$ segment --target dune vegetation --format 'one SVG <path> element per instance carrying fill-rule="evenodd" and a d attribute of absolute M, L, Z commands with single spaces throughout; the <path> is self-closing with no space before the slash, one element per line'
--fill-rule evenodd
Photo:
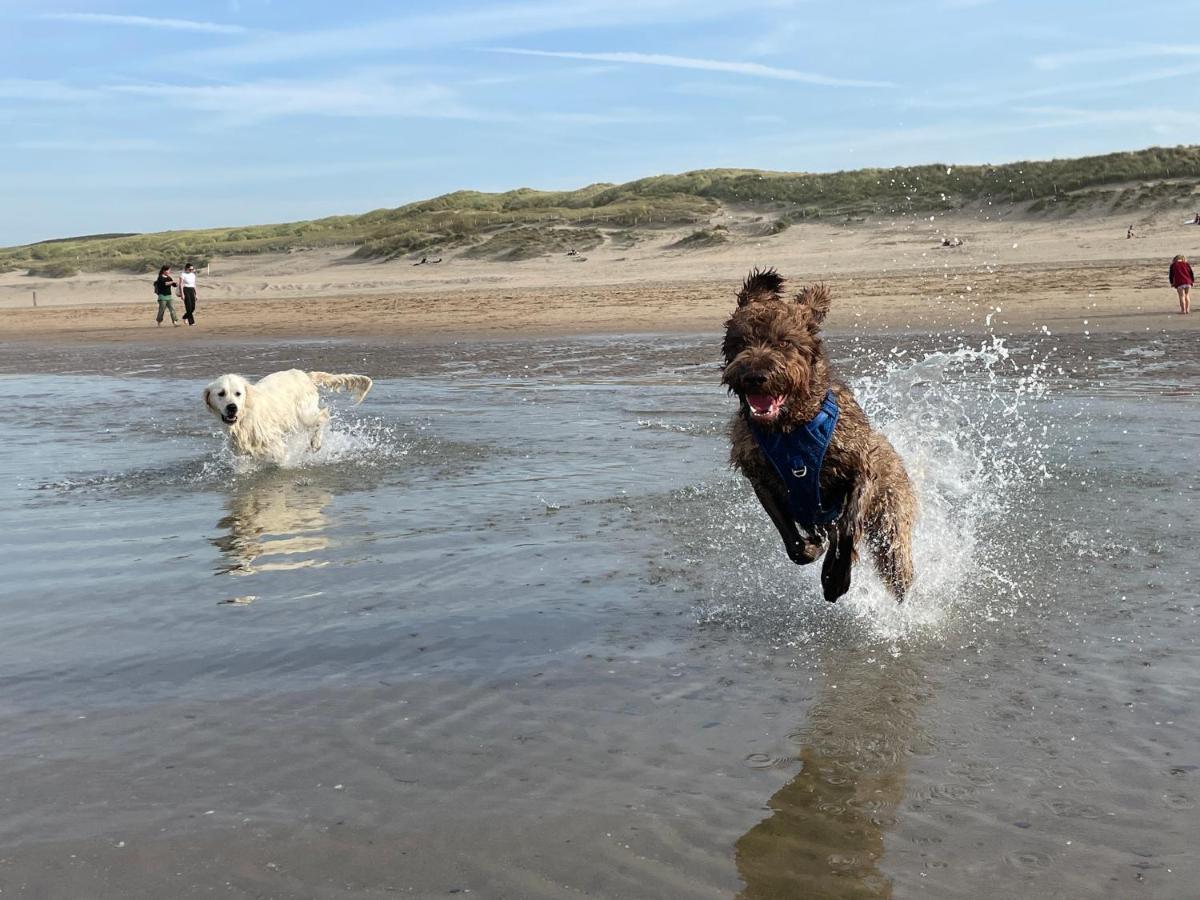
<path fill-rule="evenodd" d="M 592 249 L 604 242 L 604 236 L 598 229 L 577 227 L 567 228 L 551 228 L 535 226 L 519 226 L 505 229 L 493 234 L 482 242 L 469 248 L 464 255 L 473 258 L 514 261 L 570 251 L 584 251 Z"/>
<path fill-rule="evenodd" d="M 717 246 L 728 243 L 731 239 L 729 231 L 725 226 L 718 225 L 713 227 L 699 229 L 668 245 L 670 249 L 699 249 Z"/>
<path fill-rule="evenodd" d="M 511 261 L 560 252 L 569 247 L 584 251 L 615 235 L 630 245 L 654 230 L 695 226 L 696 231 L 675 246 L 699 248 L 725 242 L 730 234 L 718 231 L 712 217 L 727 209 L 760 213 L 765 218 L 758 234 L 774 234 L 802 221 L 951 211 L 986 212 L 989 207 L 1007 205 L 1035 217 L 1151 211 L 1177 205 L 1191 213 L 1193 193 L 1200 190 L 1200 146 L 1146 149 L 1077 159 L 966 166 L 944 164 L 824 173 L 797 173 L 720 169 L 650 177 L 618 185 L 594 184 L 574 191 L 541 191 L 525 188 L 502 193 L 462 191 L 390 209 L 283 224 L 125 235 L 92 235 L 0 249 L 0 271 L 25 271 L 45 277 L 66 277 L 77 270 L 151 272 L 163 262 L 204 264 L 212 257 L 339 247 L 364 262 L 459 249 L 474 257 Z"/>

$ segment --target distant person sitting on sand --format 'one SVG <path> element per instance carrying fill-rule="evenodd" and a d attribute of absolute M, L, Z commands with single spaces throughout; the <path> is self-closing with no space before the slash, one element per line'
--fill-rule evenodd
<path fill-rule="evenodd" d="M 1134 230 L 1134 224 L 1130 224 L 1127 230 L 1127 239 L 1131 239 L 1135 237 Z"/>
<path fill-rule="evenodd" d="M 566 255 L 571 257 L 579 255 L 576 248 L 572 247 L 567 253 Z"/>
<path fill-rule="evenodd" d="M 427 263 L 427 257 L 422 255 L 422 258 L 417 262 L 412 265 L 416 266 L 423 265 Z"/>
<path fill-rule="evenodd" d="M 183 318 L 190 326 L 195 324 L 194 316 L 196 305 L 196 274 L 193 264 L 187 263 L 180 277 L 180 294 L 184 301 L 184 313 Z"/>
<path fill-rule="evenodd" d="M 179 321 L 173 303 L 172 288 L 176 286 L 176 282 L 171 276 L 170 265 L 165 265 L 160 268 L 158 276 L 154 283 L 154 287 L 158 305 L 156 321 L 159 326 L 163 324 L 164 312 L 169 310 L 173 326 L 179 326 Z"/>
<path fill-rule="evenodd" d="M 1193 219 L 1191 224 L 1200 225 L 1200 212 L 1196 212 Z"/>
<path fill-rule="evenodd" d="M 1181 314 L 1190 314 L 1190 289 L 1194 282 L 1194 272 L 1184 255 L 1180 254 L 1173 258 L 1169 271 L 1169 279 L 1171 286 L 1177 290 Z"/>

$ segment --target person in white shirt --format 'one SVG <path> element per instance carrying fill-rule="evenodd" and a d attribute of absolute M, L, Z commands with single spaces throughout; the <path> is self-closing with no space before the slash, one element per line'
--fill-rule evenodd
<path fill-rule="evenodd" d="M 180 292 L 184 302 L 185 310 L 183 318 L 189 325 L 195 325 L 194 317 L 196 302 L 196 273 L 193 265 L 189 263 L 185 267 L 180 276 Z"/>

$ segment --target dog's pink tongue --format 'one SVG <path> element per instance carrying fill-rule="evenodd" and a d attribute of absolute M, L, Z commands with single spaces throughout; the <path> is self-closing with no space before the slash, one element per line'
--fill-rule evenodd
<path fill-rule="evenodd" d="M 753 411 L 760 414 L 764 414 L 770 412 L 775 402 L 776 398 L 772 395 L 756 393 L 747 393 L 746 399 Z"/>

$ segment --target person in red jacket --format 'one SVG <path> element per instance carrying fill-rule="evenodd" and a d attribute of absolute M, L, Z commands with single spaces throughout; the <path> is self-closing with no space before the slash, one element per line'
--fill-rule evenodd
<path fill-rule="evenodd" d="M 1194 272 L 1184 255 L 1180 254 L 1173 259 L 1169 272 L 1169 279 L 1171 286 L 1177 290 L 1180 306 L 1180 314 L 1190 314 L 1190 290 L 1195 280 Z"/>

